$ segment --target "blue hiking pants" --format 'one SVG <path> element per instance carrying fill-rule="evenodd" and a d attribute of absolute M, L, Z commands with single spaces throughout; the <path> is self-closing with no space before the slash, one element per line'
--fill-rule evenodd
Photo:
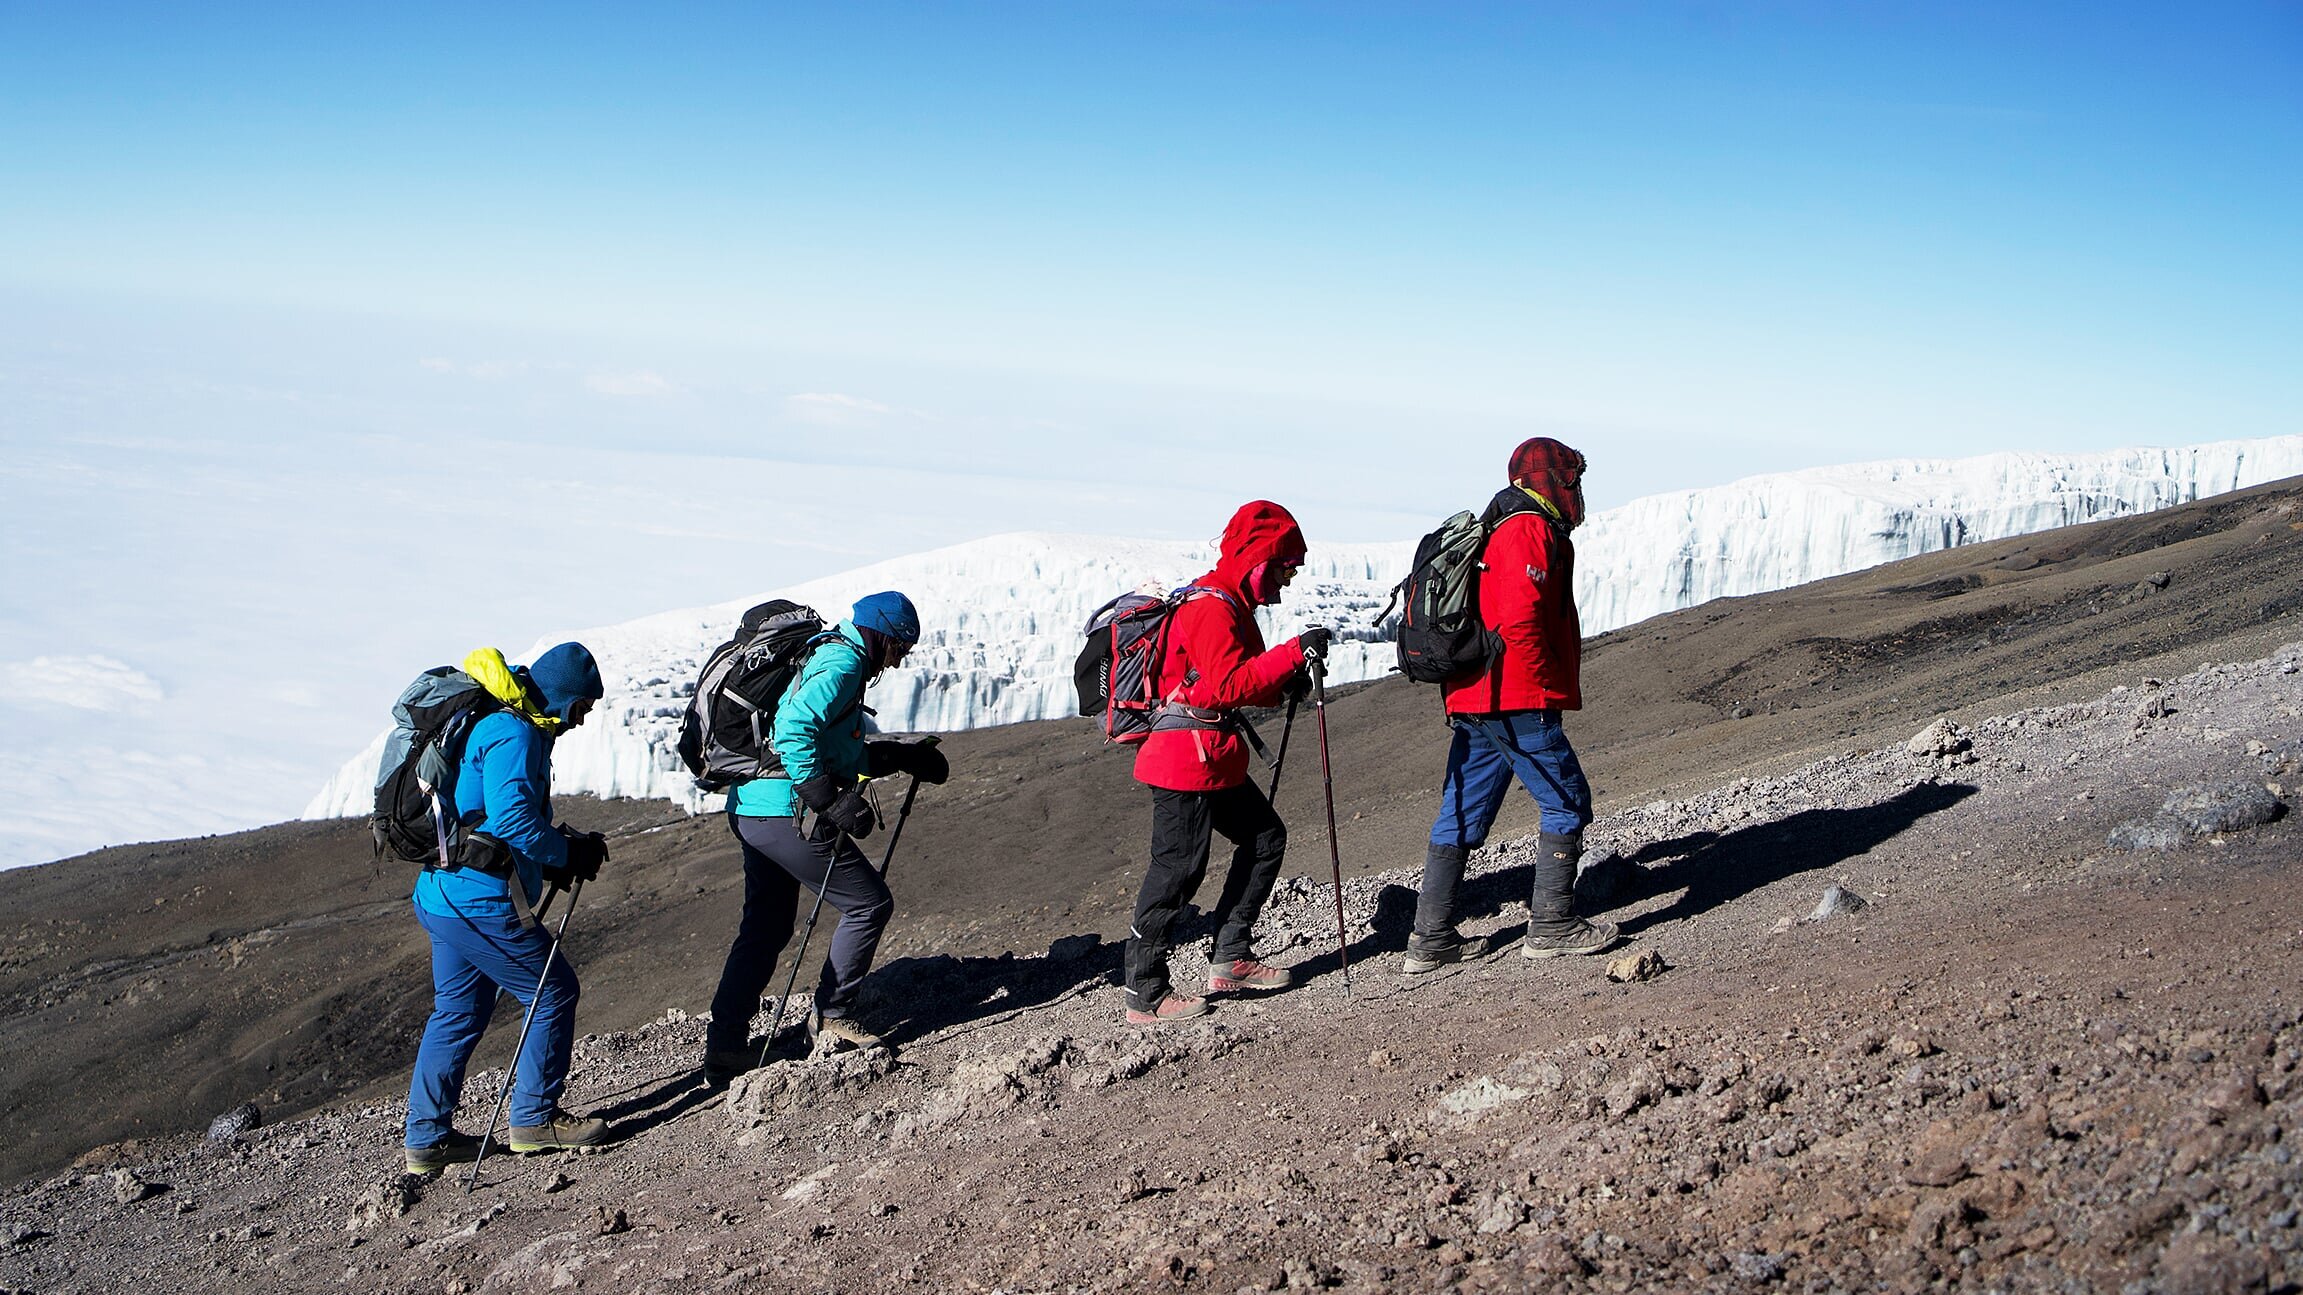
<path fill-rule="evenodd" d="M 1483 845 L 1515 777 L 1541 807 L 1540 827 L 1543 832 L 1568 835 L 1580 832 L 1592 819 L 1590 790 L 1556 710 L 1536 710 L 1477 716 L 1451 716 L 1453 734 L 1438 813 L 1430 835 L 1431 845 L 1469 850 Z"/>
<path fill-rule="evenodd" d="M 520 1128 L 548 1124 L 563 1090 L 570 1063 L 579 982 L 564 948 L 544 967 L 553 939 L 542 926 L 523 926 L 508 903 L 474 903 L 451 915 L 433 914 L 417 904 L 416 915 L 431 938 L 435 1002 L 420 1045 L 411 1081 L 405 1139 L 407 1147 L 432 1147 L 449 1135 L 470 1056 L 489 1022 L 500 992 L 509 992 L 524 1008 L 534 1003 L 534 1018 L 516 1062 L 515 1084 L 510 1097 L 509 1124 Z"/>

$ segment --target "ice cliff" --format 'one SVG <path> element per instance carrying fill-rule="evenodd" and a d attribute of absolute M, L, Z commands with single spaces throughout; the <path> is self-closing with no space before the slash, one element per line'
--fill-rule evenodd
<path fill-rule="evenodd" d="M 580 638 L 597 654 L 611 690 L 589 723 L 557 744 L 554 788 L 607 796 L 664 797 L 703 809 L 673 751 L 680 714 L 704 656 L 728 635 L 744 609 L 772 595 L 794 598 L 837 620 L 856 597 L 881 589 L 905 590 L 919 606 L 926 635 L 902 667 L 881 677 L 867 699 L 886 731 L 948 731 L 1068 715 L 1074 711 L 1070 670 L 1086 617 L 1109 597 L 1142 584 L 1179 584 L 1213 565 L 1208 543 L 1016 532 L 879 563 L 793 587 L 556 637 L 515 658 L 524 662 L 561 637 Z M 1717 487 L 1646 497 L 1592 516 L 1577 534 L 1577 593 L 1586 633 L 1594 634 L 1718 597 L 1764 592 L 1945 548 L 2162 508 L 2303 472 L 2303 436 L 2074 456 L 2006 453 L 1956 460 L 1902 459 L 1760 476 Z M 1262 612 L 1266 637 L 1275 641 L 1315 622 L 1338 628 L 1330 678 L 1343 683 L 1386 674 L 1393 656 L 1374 619 L 1410 559 L 1414 538 L 1376 544 L 1327 544 L 1314 535 L 1310 558 L 1281 607 Z M 366 814 L 383 742 L 382 733 L 320 790 L 304 814 L 308 819 Z"/>

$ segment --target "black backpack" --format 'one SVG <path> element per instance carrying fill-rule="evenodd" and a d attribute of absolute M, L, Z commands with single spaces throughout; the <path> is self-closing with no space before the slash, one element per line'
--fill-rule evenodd
<path fill-rule="evenodd" d="M 755 606 L 744 614 L 736 634 L 707 658 L 682 721 L 677 750 L 701 791 L 720 791 L 732 784 L 775 774 L 783 768 L 768 741 L 777 704 L 811 649 L 829 635 L 815 610 L 781 598 Z"/>
<path fill-rule="evenodd" d="M 1468 510 L 1452 516 L 1419 541 L 1408 575 L 1395 587 L 1382 615 L 1388 616 L 1394 604 L 1403 607 L 1395 632 L 1399 670 L 1413 680 L 1441 684 L 1479 671 L 1501 650 L 1497 636 L 1479 621 L 1478 579 L 1489 528 Z"/>
<path fill-rule="evenodd" d="M 503 708 L 503 703 L 463 671 L 442 665 L 426 671 L 405 689 L 393 709 L 395 724 L 381 759 L 371 824 L 377 859 L 385 856 L 449 870 L 471 862 L 464 831 L 456 815 L 455 784 L 469 730 L 480 718 Z"/>

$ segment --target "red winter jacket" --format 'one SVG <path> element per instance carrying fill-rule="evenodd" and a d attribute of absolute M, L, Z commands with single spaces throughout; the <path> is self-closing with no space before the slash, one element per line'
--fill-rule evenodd
<path fill-rule="evenodd" d="M 1566 529 L 1545 516 L 1540 506 L 1515 486 L 1498 495 L 1486 514 L 1493 529 L 1483 551 L 1479 595 L 1482 623 L 1501 638 L 1502 649 L 1481 674 L 1443 686 L 1444 705 L 1449 714 L 1490 714 L 1520 710 L 1580 708 L 1580 625 L 1573 592 L 1573 547 Z"/>
<path fill-rule="evenodd" d="M 1241 707 L 1274 705 L 1281 700 L 1283 684 L 1304 662 L 1296 639 L 1267 650 L 1253 616 L 1254 604 L 1247 590 L 1249 575 L 1266 561 L 1300 562 L 1307 548 L 1293 517 L 1277 504 L 1257 500 L 1238 509 L 1224 532 L 1217 567 L 1192 583 L 1216 592 L 1188 597 L 1171 616 L 1158 677 L 1168 699 L 1202 711 L 1228 712 Z M 1250 754 L 1244 739 L 1231 728 L 1171 728 L 1157 724 L 1139 748 L 1133 775 L 1148 786 L 1178 791 L 1214 791 L 1246 782 Z"/>

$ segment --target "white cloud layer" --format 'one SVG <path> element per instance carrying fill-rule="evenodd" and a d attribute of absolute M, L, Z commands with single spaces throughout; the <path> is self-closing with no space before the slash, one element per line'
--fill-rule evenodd
<path fill-rule="evenodd" d="M 456 375 L 485 380 L 497 380 L 525 374 L 531 366 L 525 361 L 495 361 L 461 362 L 444 357 L 424 357 L 418 362 L 421 367 L 431 372 Z"/>
<path fill-rule="evenodd" d="M 894 412 L 890 406 L 868 399 L 836 393 L 803 393 L 790 396 L 786 401 L 787 412 L 794 420 L 820 426 L 853 428 L 873 426 L 884 416 Z"/>
<path fill-rule="evenodd" d="M 24 705 L 48 705 L 100 712 L 117 712 L 162 701 L 165 693 L 156 680 L 131 666 L 109 656 L 42 656 L 30 660 L 0 663 L 0 702 Z"/>
<path fill-rule="evenodd" d="M 679 389 L 660 375 L 651 371 L 595 373 L 586 377 L 585 386 L 596 393 L 620 397 L 647 397 L 674 394 Z"/>

